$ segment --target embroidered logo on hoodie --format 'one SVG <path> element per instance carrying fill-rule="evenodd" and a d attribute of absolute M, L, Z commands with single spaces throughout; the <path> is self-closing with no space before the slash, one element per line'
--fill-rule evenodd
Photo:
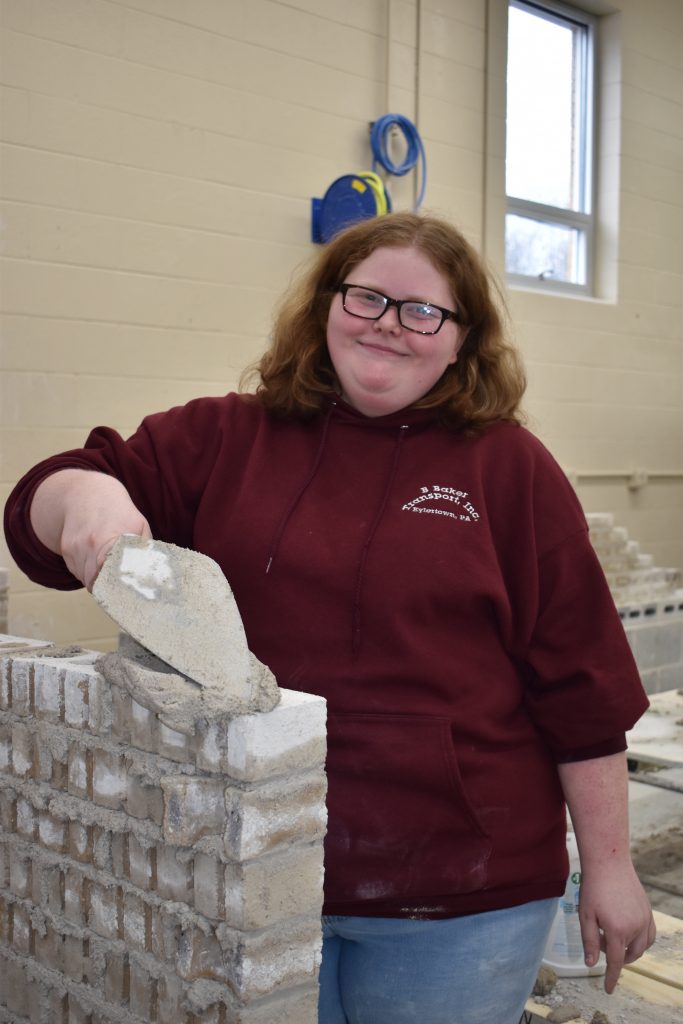
<path fill-rule="evenodd" d="M 433 485 L 420 487 L 420 495 L 402 506 L 402 511 L 444 516 L 465 522 L 475 522 L 479 520 L 480 516 L 472 502 L 468 500 L 468 492 L 451 487 L 433 484 Z M 450 503 L 450 507 L 444 508 L 431 507 L 435 502 L 444 503 Z"/>

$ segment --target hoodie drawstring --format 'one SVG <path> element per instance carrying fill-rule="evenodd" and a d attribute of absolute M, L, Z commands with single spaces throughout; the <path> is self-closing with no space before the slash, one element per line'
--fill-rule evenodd
<path fill-rule="evenodd" d="M 361 641 L 361 598 L 365 575 L 365 569 L 370 547 L 377 529 L 384 513 L 398 467 L 402 443 L 409 426 L 404 424 L 399 429 L 396 441 L 393 460 L 382 497 L 362 550 L 357 573 L 353 605 L 352 652 L 354 657 L 358 657 Z"/>
<path fill-rule="evenodd" d="M 265 572 L 269 573 L 281 540 L 290 518 L 306 490 L 314 479 L 322 457 L 332 416 L 336 403 L 332 401 L 325 419 L 319 445 L 311 469 L 287 508 L 272 541 Z"/>

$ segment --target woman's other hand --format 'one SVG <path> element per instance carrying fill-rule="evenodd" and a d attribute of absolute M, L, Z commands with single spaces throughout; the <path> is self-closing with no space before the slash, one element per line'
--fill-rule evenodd
<path fill-rule="evenodd" d="M 30 512 L 31 524 L 39 540 L 50 550 L 62 556 L 68 569 L 90 591 L 109 550 L 122 533 L 132 533 L 151 539 L 151 531 L 145 518 L 133 503 L 126 489 L 116 478 L 97 472 L 78 469 L 65 469 L 47 477 L 39 486 L 34 495 Z"/>
<path fill-rule="evenodd" d="M 649 902 L 629 858 L 621 866 L 611 863 L 602 869 L 592 868 L 582 873 L 579 914 L 586 963 L 592 967 L 597 961 L 601 949 L 605 954 L 607 963 L 604 986 L 608 994 L 614 990 L 624 965 L 634 963 L 653 943 L 656 936 L 655 924 Z"/>

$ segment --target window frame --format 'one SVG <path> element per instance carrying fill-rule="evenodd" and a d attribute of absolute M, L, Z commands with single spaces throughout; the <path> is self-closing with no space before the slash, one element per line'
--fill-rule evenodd
<path fill-rule="evenodd" d="M 582 45 L 580 97 L 581 103 L 581 137 L 575 163 L 580 165 L 579 210 L 568 209 L 516 197 L 507 193 L 507 181 L 505 185 L 506 204 L 504 234 L 504 261 L 507 283 L 513 287 L 581 296 L 593 296 L 595 292 L 595 262 L 597 171 L 597 120 L 598 98 L 597 82 L 598 18 L 584 11 L 557 0 L 508 0 L 507 11 L 514 7 L 563 24 L 570 22 L 583 30 Z M 511 215 L 536 220 L 548 225 L 576 229 L 583 237 L 583 256 L 585 272 L 585 283 L 561 281 L 549 276 L 512 273 L 507 270 L 507 218 Z"/>

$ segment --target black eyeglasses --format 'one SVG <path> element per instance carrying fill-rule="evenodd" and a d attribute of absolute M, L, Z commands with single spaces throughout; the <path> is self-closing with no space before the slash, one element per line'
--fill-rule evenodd
<path fill-rule="evenodd" d="M 396 300 L 372 289 L 357 285 L 345 283 L 339 286 L 344 310 L 354 316 L 370 320 L 379 320 L 391 306 L 396 307 L 399 322 L 405 329 L 422 334 L 434 334 L 438 332 L 445 321 L 450 319 L 457 323 L 463 323 L 459 313 L 438 306 L 431 303 L 412 300 Z"/>

